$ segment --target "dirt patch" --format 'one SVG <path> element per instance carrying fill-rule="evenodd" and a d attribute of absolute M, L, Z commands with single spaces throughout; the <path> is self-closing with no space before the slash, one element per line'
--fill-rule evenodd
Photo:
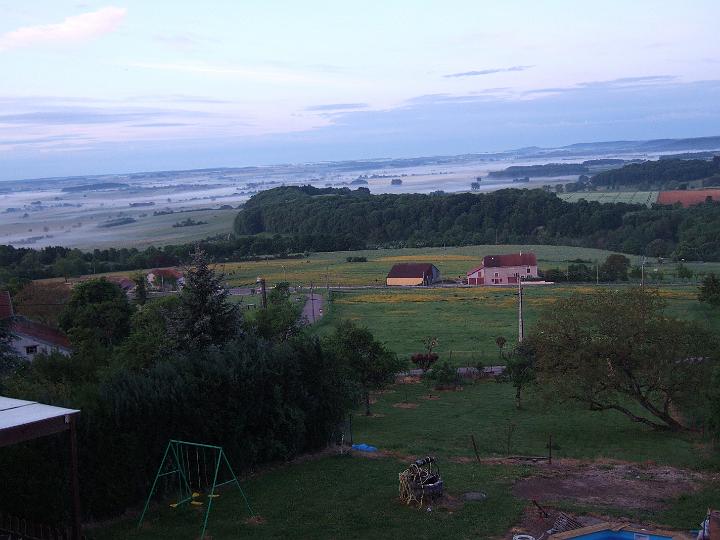
<path fill-rule="evenodd" d="M 551 464 L 537 463 L 536 475 L 517 481 L 513 488 L 513 494 L 524 499 L 548 503 L 555 501 L 564 501 L 601 507 L 615 507 L 633 509 L 658 509 L 664 506 L 665 501 L 696 490 L 703 477 L 700 473 L 664 466 L 623 463 L 604 463 L 600 462 L 584 463 L 565 460 Z"/>
<path fill-rule="evenodd" d="M 431 395 L 421 396 L 421 399 L 430 400 L 439 400 L 440 398 L 440 396 L 429 394 Z"/>
<path fill-rule="evenodd" d="M 395 403 L 392 405 L 394 408 L 407 409 L 414 409 L 418 408 L 419 404 L 415 403 L 399 402 L 400 403 Z"/>
<path fill-rule="evenodd" d="M 357 417 L 372 418 L 381 418 L 385 416 L 385 414 L 381 413 L 373 413 L 369 415 L 368 415 L 364 413 L 357 413 L 356 415 Z"/>
<path fill-rule="evenodd" d="M 247 519 L 244 521 L 246 524 L 253 525 L 261 525 L 266 523 L 266 519 L 261 516 L 257 515 Z"/>
<path fill-rule="evenodd" d="M 398 377 L 396 380 L 396 384 L 420 384 L 422 381 L 421 377 L 417 376 L 401 376 L 403 377 Z"/>
<path fill-rule="evenodd" d="M 465 464 L 473 463 L 477 463 L 477 459 L 476 458 L 461 456 L 455 456 L 457 457 L 452 457 L 448 460 L 454 463 Z"/>

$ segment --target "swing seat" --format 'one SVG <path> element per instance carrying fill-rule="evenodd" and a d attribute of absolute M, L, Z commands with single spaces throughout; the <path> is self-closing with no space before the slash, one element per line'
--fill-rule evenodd
<path fill-rule="evenodd" d="M 193 499 L 196 498 L 200 497 L 202 495 L 198 492 L 193 492 L 191 496 Z"/>
<path fill-rule="evenodd" d="M 172 508 L 176 508 L 178 507 L 178 503 L 171 503 L 169 506 Z"/>
<path fill-rule="evenodd" d="M 212 494 L 207 496 L 209 497 L 207 498 L 217 498 L 221 496 L 218 494 Z"/>
<path fill-rule="evenodd" d="M 191 501 L 191 505 L 198 506 L 203 506 L 204 504 L 203 502 L 199 501 Z"/>

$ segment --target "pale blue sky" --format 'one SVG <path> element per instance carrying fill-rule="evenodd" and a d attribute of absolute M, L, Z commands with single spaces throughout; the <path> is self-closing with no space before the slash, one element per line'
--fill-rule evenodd
<path fill-rule="evenodd" d="M 152 0 L 67 2 L 59 0 L 0 1 L 0 179 L 160 169 L 488 151 L 531 145 L 549 146 L 582 141 L 720 135 L 720 41 L 716 29 L 720 8 L 717 1 L 457 1 L 212 1 L 196 2 Z"/>

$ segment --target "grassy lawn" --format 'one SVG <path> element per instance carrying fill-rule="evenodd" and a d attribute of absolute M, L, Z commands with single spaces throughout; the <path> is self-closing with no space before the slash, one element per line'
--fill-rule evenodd
<path fill-rule="evenodd" d="M 510 342 L 516 340 L 518 335 L 516 290 L 512 288 L 479 287 L 451 289 L 391 289 L 333 292 L 333 300 L 326 316 L 316 330 L 323 335 L 340 319 L 350 319 L 368 327 L 377 338 L 403 358 L 422 350 L 422 339 L 429 335 L 437 335 L 439 342 L 436 351 L 456 365 L 473 365 L 479 360 L 485 365 L 498 364 L 498 350 L 494 339 L 502 335 Z M 696 300 L 697 290 L 695 286 L 671 286 L 661 290 L 668 303 L 668 313 L 679 318 L 702 321 L 714 328 L 720 329 L 720 313 L 700 303 Z M 526 286 L 524 294 L 525 304 L 524 315 L 526 332 L 531 330 L 541 310 L 550 306 L 558 298 L 577 292 L 588 292 L 595 289 L 592 285 L 556 286 Z"/>
<path fill-rule="evenodd" d="M 281 468 L 242 483 L 256 513 L 267 521 L 259 526 L 245 524 L 248 513 L 238 492 L 228 491 L 219 498 L 211 514 L 208 532 L 214 539 L 247 538 L 346 538 L 350 539 L 441 538 L 487 537 L 502 534 L 516 521 L 524 503 L 513 498 L 509 488 L 513 479 L 521 474 L 521 469 L 501 467 L 471 467 L 461 464 L 443 463 L 442 473 L 454 496 L 461 496 L 464 491 L 481 490 L 488 494 L 488 500 L 478 503 L 469 503 L 456 511 L 438 510 L 432 512 L 406 507 L 397 499 L 397 475 L 407 465 L 392 459 L 373 459 L 338 456 Z M 90 533 L 93 539 L 116 540 L 128 538 L 190 540 L 199 536 L 202 516 L 194 509 L 175 510 L 165 507 L 153 511 L 143 532 L 136 532 L 134 521 L 128 521 L 111 528 Z"/>
<path fill-rule="evenodd" d="M 543 455 L 548 434 L 553 433 L 554 456 L 589 459 L 611 458 L 641 462 L 652 460 L 658 463 L 694 468 L 717 465 L 695 439 L 655 432 L 630 422 L 617 413 L 595 413 L 572 407 L 545 406 L 538 396 L 529 396 L 522 411 L 514 408 L 512 387 L 487 381 L 465 386 L 462 391 L 437 393 L 439 400 L 422 399 L 429 391 L 421 384 L 395 386 L 377 396 L 373 417 L 355 416 L 353 420 L 354 441 L 371 443 L 400 457 L 378 458 L 332 456 L 276 468 L 241 482 L 255 512 L 267 521 L 260 526 L 245 524 L 248 513 L 239 494 L 230 490 L 217 499 L 208 530 L 212 538 L 279 538 L 293 536 L 300 538 L 487 538 L 503 534 L 520 519 L 521 510 L 530 502 L 512 496 L 511 483 L 531 472 L 529 467 L 490 465 L 480 466 L 468 459 L 463 463 L 455 458 L 472 456 L 470 434 L 474 434 L 482 457 L 506 455 L 508 426 L 514 425 L 510 446 L 510 454 Z M 413 458 L 430 454 L 437 456 L 448 494 L 459 499 L 465 491 L 483 491 L 489 495 L 485 502 L 463 504 L 452 510 L 437 508 L 430 512 L 405 507 L 397 500 L 397 475 Z M 198 538 L 202 515 L 196 508 L 170 509 L 165 502 L 154 507 L 142 532 L 135 531 L 136 518 L 130 518 L 114 525 L 90 531 L 89 537 L 101 540 Z M 694 525 L 708 503 L 718 502 L 718 489 L 710 488 L 676 501 L 660 514 L 637 515 L 641 518 L 686 528 Z M 415 409 L 399 409 L 392 405 L 406 400 L 420 405 Z"/>

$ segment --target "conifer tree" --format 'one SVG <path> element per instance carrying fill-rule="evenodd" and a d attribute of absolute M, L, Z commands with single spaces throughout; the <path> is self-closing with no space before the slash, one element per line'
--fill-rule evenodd
<path fill-rule="evenodd" d="M 228 301 L 228 292 L 223 286 L 224 275 L 216 272 L 209 266 L 206 253 L 198 246 L 192 254 L 192 265 L 186 272 L 184 285 L 179 296 L 180 304 L 173 314 L 169 327 L 169 333 L 179 350 L 188 351 L 197 351 L 212 345 L 220 345 L 230 340 L 238 334 L 240 326 L 240 316 L 238 307 Z"/>

